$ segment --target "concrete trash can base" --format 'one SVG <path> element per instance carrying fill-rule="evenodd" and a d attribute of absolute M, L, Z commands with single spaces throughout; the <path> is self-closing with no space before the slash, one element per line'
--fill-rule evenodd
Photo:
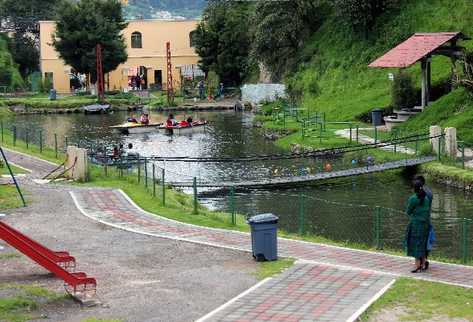
<path fill-rule="evenodd" d="M 254 259 L 258 261 L 272 261 L 277 260 L 277 229 L 278 217 L 273 214 L 262 214 L 250 217 L 247 221 L 251 228 L 252 251 Z"/>

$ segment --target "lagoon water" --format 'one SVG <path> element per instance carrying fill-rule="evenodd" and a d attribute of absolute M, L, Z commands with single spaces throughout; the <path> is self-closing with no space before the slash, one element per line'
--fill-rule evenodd
<path fill-rule="evenodd" d="M 411 193 L 409 176 L 397 170 L 382 174 L 361 176 L 296 189 L 240 191 L 236 193 L 235 204 L 237 212 L 246 214 L 273 213 L 280 217 L 280 225 L 285 231 L 312 233 L 340 241 L 353 241 L 370 245 L 374 242 L 375 206 L 389 208 L 382 210 L 382 237 L 386 247 L 401 249 L 407 218 L 403 212 L 406 200 Z M 69 143 L 78 143 L 82 145 L 107 146 L 109 150 L 115 145 L 133 143 L 133 151 L 145 156 L 239 157 L 253 155 L 285 153 L 265 138 L 261 130 L 253 127 L 253 114 L 229 111 L 192 113 L 194 119 L 207 119 L 211 124 L 204 133 L 171 137 L 158 133 L 137 134 L 125 136 L 113 132 L 109 127 L 123 122 L 129 113 L 121 112 L 105 115 L 66 114 L 62 115 L 19 115 L 14 118 L 19 138 L 23 137 L 28 128 L 30 137 L 38 137 L 34 134 L 41 130 L 47 145 L 54 146 L 54 134 L 57 134 L 59 146 L 64 147 L 66 135 Z M 189 181 L 194 177 L 213 182 L 296 175 L 300 171 L 319 172 L 327 161 L 336 168 L 338 164 L 336 160 L 284 160 L 280 161 L 263 161 L 248 163 L 190 163 L 160 162 L 158 166 L 165 167 L 168 180 Z M 438 239 L 437 252 L 447 256 L 458 257 L 461 252 L 460 234 L 461 230 L 459 218 L 473 218 L 473 197 L 460 190 L 431 183 L 434 194 L 432 217 L 437 230 Z M 204 191 L 200 189 L 200 202 L 213 209 L 228 210 L 229 206 L 228 192 Z M 167 114 L 152 112 L 150 117 L 153 122 L 165 121 Z M 176 119 L 184 119 L 187 114 L 177 113 Z M 473 226 L 469 240 L 473 244 Z M 301 214 L 301 203 L 304 209 Z"/>

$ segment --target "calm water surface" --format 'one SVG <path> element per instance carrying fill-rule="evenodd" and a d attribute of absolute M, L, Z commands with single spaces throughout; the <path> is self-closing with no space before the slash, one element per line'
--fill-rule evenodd
<path fill-rule="evenodd" d="M 319 184 L 305 188 L 266 191 L 256 190 L 237 193 L 235 203 L 238 212 L 248 214 L 272 212 L 280 216 L 280 225 L 287 231 L 298 232 L 302 224 L 303 231 L 316 233 L 334 239 L 373 243 L 374 207 L 380 206 L 394 210 L 383 212 L 383 237 L 387 246 L 401 248 L 407 218 L 402 212 L 406 201 L 411 192 L 409 185 L 410 179 L 395 172 L 337 180 L 329 184 Z M 206 119 L 211 122 L 205 133 L 169 137 L 159 133 L 139 134 L 124 136 L 113 132 L 109 127 L 123 122 L 129 114 L 121 112 L 107 115 L 62 115 L 16 116 L 14 120 L 21 138 L 27 128 L 32 132 L 43 130 L 43 136 L 49 145 L 54 145 L 54 134 L 57 134 L 59 146 L 64 146 L 66 135 L 68 141 L 73 143 L 103 145 L 111 149 L 115 145 L 133 143 L 133 151 L 145 156 L 238 157 L 251 155 L 280 153 L 285 152 L 266 140 L 259 130 L 252 127 L 253 115 L 231 112 L 207 113 L 193 113 L 194 119 Z M 294 175 L 301 171 L 313 173 L 319 171 L 326 161 L 316 160 L 285 160 L 247 163 L 207 163 L 203 164 L 166 162 L 157 165 L 166 168 L 168 180 L 191 181 L 193 176 L 212 182 L 240 180 Z M 459 242 L 460 230 L 457 218 L 473 218 L 473 208 L 472 197 L 459 190 L 435 184 L 430 184 L 435 195 L 432 214 L 438 233 L 438 250 L 446 255 L 459 254 Z M 201 192 L 201 202 L 214 209 L 228 210 L 228 195 L 223 192 Z M 163 122 L 168 115 L 161 113 L 151 113 L 152 122 Z M 185 119 L 185 114 L 177 114 L 176 119 Z M 304 207 L 303 217 L 300 211 L 301 202 Z M 300 200 L 300 193 L 304 193 L 304 199 Z"/>

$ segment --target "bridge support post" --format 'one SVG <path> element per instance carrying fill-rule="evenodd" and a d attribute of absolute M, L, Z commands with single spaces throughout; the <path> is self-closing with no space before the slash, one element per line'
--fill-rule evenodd
<path fill-rule="evenodd" d="M 455 159 L 457 155 L 458 145 L 456 128 L 450 127 L 449 127 L 445 129 L 445 153 L 448 157 L 453 158 Z"/>
<path fill-rule="evenodd" d="M 440 158 L 440 154 L 441 140 L 442 130 L 440 126 L 438 126 L 434 125 L 436 126 L 431 126 L 429 129 L 430 143 L 432 144 L 433 152 L 439 156 Z"/>

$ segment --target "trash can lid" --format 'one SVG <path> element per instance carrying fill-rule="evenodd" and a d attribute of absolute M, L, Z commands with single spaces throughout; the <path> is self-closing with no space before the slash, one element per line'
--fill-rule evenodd
<path fill-rule="evenodd" d="M 259 223 L 277 223 L 279 218 L 273 214 L 269 213 L 265 213 L 267 214 L 261 214 L 253 216 L 248 219 L 248 223 L 250 224 Z"/>
<path fill-rule="evenodd" d="M 380 108 L 375 108 L 377 109 L 373 109 L 372 112 L 384 112 L 384 110 Z"/>

